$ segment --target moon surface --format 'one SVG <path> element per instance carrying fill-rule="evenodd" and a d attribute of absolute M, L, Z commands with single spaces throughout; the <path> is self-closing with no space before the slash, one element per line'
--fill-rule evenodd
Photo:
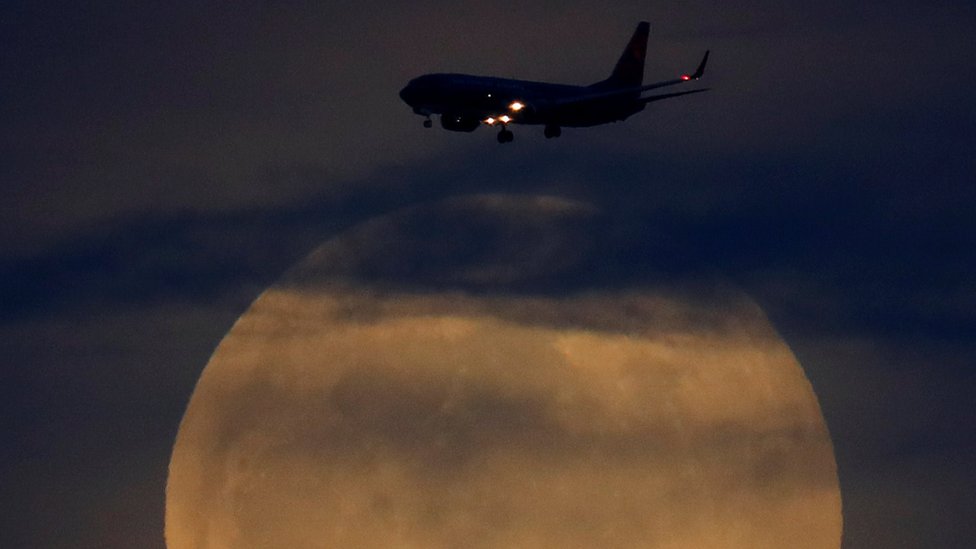
<path fill-rule="evenodd" d="M 601 214 L 585 204 L 547 197 L 478 196 L 417 207 L 371 221 L 323 245 L 256 300 L 220 343 L 197 384 L 174 445 L 166 496 L 166 541 L 170 548 L 323 547 L 469 547 L 838 548 L 841 542 L 841 499 L 832 446 L 816 397 L 798 362 L 757 305 L 741 292 L 721 283 L 565 286 L 599 269 Z"/>

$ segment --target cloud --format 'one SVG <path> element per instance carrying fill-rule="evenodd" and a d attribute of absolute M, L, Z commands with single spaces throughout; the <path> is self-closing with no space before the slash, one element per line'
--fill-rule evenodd
<path fill-rule="evenodd" d="M 409 78 L 425 72 L 456 71 L 578 83 L 604 78 L 637 19 L 653 21 L 648 79 L 684 71 L 709 46 L 715 55 L 709 78 L 716 92 L 655 108 L 624 125 L 586 130 L 585 150 L 648 154 L 665 149 L 671 155 L 771 156 L 814 150 L 820 159 L 854 150 L 853 157 L 898 159 L 884 149 L 899 142 L 892 136 L 922 131 L 950 147 L 962 130 L 959 103 L 939 101 L 926 82 L 950 80 L 943 88 L 967 90 L 966 73 L 954 69 L 972 53 L 955 45 L 964 41 L 972 13 L 956 5 L 931 6 L 906 19 L 907 6 L 832 4 L 800 7 L 759 1 L 731 14 L 693 4 L 680 11 L 634 2 L 618 5 L 610 13 L 599 3 L 524 4 L 448 9 L 435 2 L 374 9 L 362 6 L 256 2 L 235 6 L 175 3 L 108 10 L 70 6 L 11 10 L 12 32 L 4 34 L 4 72 L 11 75 L 3 104 L 3 176 L 9 187 L 0 234 L 2 249 L 24 251 L 105 218 L 149 212 L 228 212 L 291 203 L 356 182 L 368 185 L 373 178 L 398 167 L 439 164 L 490 169 L 511 164 L 511 158 L 480 132 L 473 136 L 421 131 L 395 93 Z M 938 125 L 909 116 L 893 104 L 913 106 L 921 102 L 937 104 Z M 519 146 L 540 154 L 553 147 L 525 130 Z M 907 121 L 907 127 L 876 131 L 878 121 Z M 850 52 L 848 34 L 854 33 L 869 47 Z M 452 32 L 439 32 L 445 23 L 433 14 L 449 17 Z"/>

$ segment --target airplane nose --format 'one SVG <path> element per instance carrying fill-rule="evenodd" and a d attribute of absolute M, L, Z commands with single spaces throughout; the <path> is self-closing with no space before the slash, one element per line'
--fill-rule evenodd
<path fill-rule="evenodd" d="M 403 101 L 409 105 L 412 105 L 412 100 L 416 95 L 416 90 L 412 85 L 408 85 L 399 92 L 399 95 Z"/>

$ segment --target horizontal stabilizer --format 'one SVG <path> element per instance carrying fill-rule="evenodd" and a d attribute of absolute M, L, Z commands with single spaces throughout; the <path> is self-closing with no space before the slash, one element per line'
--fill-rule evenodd
<path fill-rule="evenodd" d="M 641 98 L 640 101 L 644 103 L 648 103 L 660 100 L 707 91 L 711 88 L 702 88 L 693 90 L 663 94 L 657 95 Z"/>

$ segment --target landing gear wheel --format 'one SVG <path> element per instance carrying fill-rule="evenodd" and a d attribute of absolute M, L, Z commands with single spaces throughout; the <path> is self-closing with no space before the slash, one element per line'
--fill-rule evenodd
<path fill-rule="evenodd" d="M 424 119 L 423 126 L 426 128 L 431 128 L 433 124 L 431 119 L 429 118 L 428 117 L 425 121 Z"/>
<path fill-rule="evenodd" d="M 555 138 L 561 136 L 561 127 L 557 125 L 546 125 L 544 130 L 544 134 L 546 138 Z"/>
<path fill-rule="evenodd" d="M 497 139 L 499 143 L 505 143 L 512 142 L 514 138 L 514 134 L 510 131 L 504 128 L 497 134 Z"/>

